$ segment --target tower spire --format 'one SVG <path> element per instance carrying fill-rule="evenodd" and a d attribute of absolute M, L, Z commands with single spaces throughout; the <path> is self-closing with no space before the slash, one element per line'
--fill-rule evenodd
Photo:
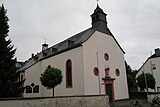
<path fill-rule="evenodd" d="M 97 6 L 99 1 L 100 0 L 97 0 Z"/>
<path fill-rule="evenodd" d="M 95 9 L 93 14 L 91 15 L 92 21 L 92 27 L 100 26 L 104 26 L 107 27 L 107 23 L 106 16 L 107 14 L 103 12 L 103 10 L 99 7 L 98 2 L 100 0 L 97 0 L 97 5 L 96 9 Z"/>
<path fill-rule="evenodd" d="M 95 10 L 94 8 L 94 11 L 92 15 L 91 14 L 91 19 L 92 23 L 90 24 L 92 24 L 92 28 L 98 31 L 100 31 L 107 34 L 112 35 L 108 28 L 107 24 L 107 20 L 106 16 L 107 14 L 103 12 L 103 11 L 98 4 L 98 3 L 97 1 L 97 6 Z M 98 1 L 100 0 L 96 0 Z"/>

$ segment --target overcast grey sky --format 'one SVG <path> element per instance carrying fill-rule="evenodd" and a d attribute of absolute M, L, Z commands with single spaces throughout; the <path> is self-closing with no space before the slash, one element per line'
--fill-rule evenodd
<path fill-rule="evenodd" d="M 17 49 L 16 56 L 19 61 L 24 61 L 31 57 L 31 53 L 36 53 L 41 51 L 41 46 L 46 40 L 50 47 L 51 46 L 67 38 L 88 28 L 91 27 L 91 20 L 90 16 L 93 12 L 96 7 L 96 0 L 0 0 L 0 6 L 2 2 L 7 10 L 7 14 L 10 20 L 9 23 L 10 27 L 9 38 L 11 38 L 12 42 Z M 160 44 L 160 0 L 100 0 L 99 5 L 107 15 L 108 26 L 111 31 L 119 43 L 126 53 L 125 56 L 126 61 L 130 64 L 133 69 L 138 69 L 146 59 L 150 56 L 151 52 L 154 53 L 154 49 L 160 47 L 159 42 Z"/>

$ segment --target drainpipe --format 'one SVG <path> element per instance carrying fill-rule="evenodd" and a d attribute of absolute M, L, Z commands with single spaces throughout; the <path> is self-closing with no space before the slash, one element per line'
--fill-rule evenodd
<path fill-rule="evenodd" d="M 98 77 L 99 89 L 99 94 L 101 94 L 101 90 L 100 81 L 100 72 L 99 65 L 98 52 L 96 52 L 97 58 L 97 63 L 98 73 Z"/>

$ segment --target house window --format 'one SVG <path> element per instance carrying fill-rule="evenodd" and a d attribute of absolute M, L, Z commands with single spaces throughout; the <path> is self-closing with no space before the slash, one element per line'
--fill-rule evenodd
<path fill-rule="evenodd" d="M 31 87 L 34 87 L 36 85 L 33 83 L 32 82 Z"/>
<path fill-rule="evenodd" d="M 99 71 L 98 67 L 95 67 L 93 71 L 95 76 L 98 76 L 99 75 Z"/>
<path fill-rule="evenodd" d="M 115 72 L 117 76 L 120 76 L 120 70 L 118 69 L 116 69 Z"/>
<path fill-rule="evenodd" d="M 111 69 L 107 68 L 105 70 L 105 77 L 109 77 L 109 70 Z"/>
<path fill-rule="evenodd" d="M 74 44 L 74 41 L 72 40 L 68 40 L 68 46 L 70 46 Z"/>
<path fill-rule="evenodd" d="M 156 69 L 156 65 L 154 64 L 152 64 L 152 68 L 153 70 Z"/>
<path fill-rule="evenodd" d="M 53 53 L 57 52 L 57 48 L 53 47 L 52 50 Z"/>
<path fill-rule="evenodd" d="M 33 82 L 31 85 L 26 85 L 25 89 L 26 87 L 26 93 L 39 93 L 39 85 L 35 85 Z"/>
<path fill-rule="evenodd" d="M 32 87 L 30 85 L 26 85 L 25 89 L 26 87 L 26 93 L 32 93 Z"/>
<path fill-rule="evenodd" d="M 106 52 L 104 55 L 104 58 L 107 62 L 109 60 L 109 56 Z"/>
<path fill-rule="evenodd" d="M 66 87 L 68 88 L 72 88 L 72 64 L 71 60 L 67 60 L 66 65 Z"/>
<path fill-rule="evenodd" d="M 34 60 L 38 60 L 38 55 L 35 55 L 34 58 Z"/>
<path fill-rule="evenodd" d="M 43 56 L 47 56 L 48 52 L 48 50 L 43 50 Z"/>
<path fill-rule="evenodd" d="M 35 87 L 33 87 L 33 93 L 39 93 L 39 85 L 35 85 Z"/>

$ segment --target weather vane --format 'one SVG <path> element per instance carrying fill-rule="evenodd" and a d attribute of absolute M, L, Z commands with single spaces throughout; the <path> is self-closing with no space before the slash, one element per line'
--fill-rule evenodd
<path fill-rule="evenodd" d="M 45 38 L 44 40 L 46 45 L 46 43 L 47 39 Z"/>

